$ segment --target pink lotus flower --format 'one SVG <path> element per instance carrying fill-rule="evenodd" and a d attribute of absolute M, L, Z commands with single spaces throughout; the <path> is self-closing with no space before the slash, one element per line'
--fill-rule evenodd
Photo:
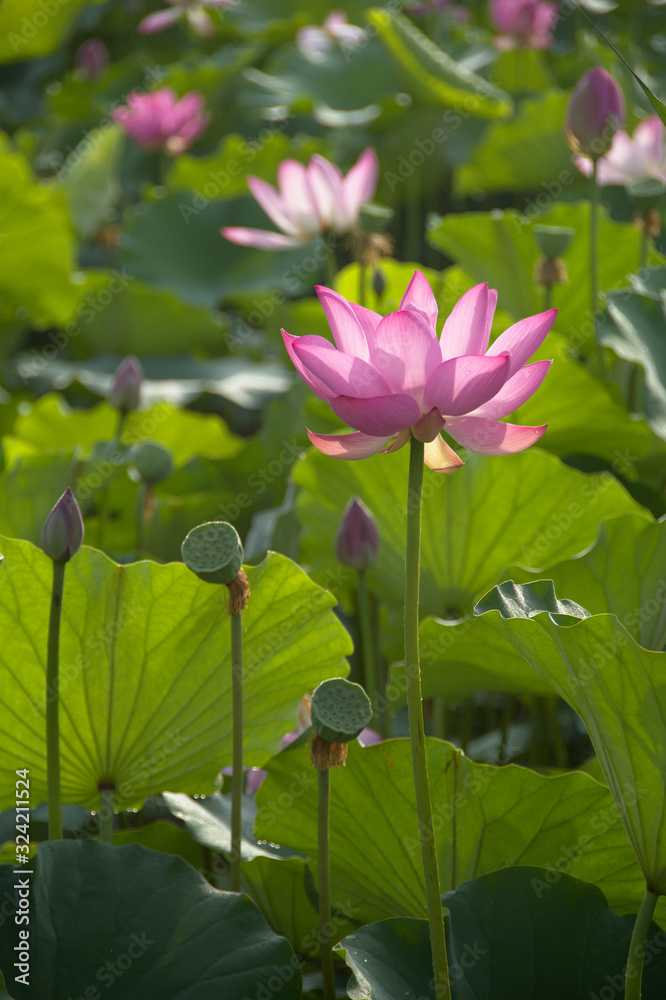
<path fill-rule="evenodd" d="M 303 55 L 310 61 L 316 63 L 323 62 L 334 45 L 339 44 L 343 51 L 355 51 L 367 40 L 368 35 L 362 28 L 349 24 L 345 12 L 333 10 L 329 13 L 321 27 L 311 25 L 299 29 L 296 36 L 296 44 Z"/>
<path fill-rule="evenodd" d="M 631 138 L 623 129 L 615 132 L 609 152 L 598 160 L 597 173 L 597 181 L 600 186 L 615 185 L 626 185 L 636 180 L 657 179 L 666 185 L 666 128 L 658 116 L 653 114 L 637 125 Z M 592 174 L 592 159 L 577 154 L 574 158 L 575 165 L 587 178 Z"/>
<path fill-rule="evenodd" d="M 554 39 L 551 31 L 558 19 L 558 7 L 556 3 L 542 2 L 542 0 L 489 0 L 489 15 L 494 28 L 501 33 L 496 40 L 496 46 L 501 49 L 509 49 L 519 45 L 526 48 L 543 49 L 549 48 Z"/>
<path fill-rule="evenodd" d="M 138 146 L 147 150 L 163 150 L 172 156 L 178 155 L 191 147 L 207 127 L 210 117 L 204 110 L 204 99 L 199 93 L 191 91 L 180 99 L 170 87 L 164 87 L 149 93 L 133 92 L 127 96 L 127 106 L 114 109 L 110 115 Z"/>
<path fill-rule="evenodd" d="M 450 472 L 464 463 L 439 435 L 442 429 L 466 449 L 485 455 L 503 455 L 522 451 L 540 439 L 548 426 L 518 426 L 499 421 L 525 402 L 538 389 L 552 362 L 525 363 L 544 340 L 558 310 L 553 310 L 519 321 L 503 333 L 488 349 L 489 336 L 498 294 L 481 283 L 462 295 L 437 338 L 437 304 L 425 276 L 416 271 L 397 311 L 385 317 L 344 299 L 331 288 L 316 288 L 338 349 L 323 337 L 309 335 L 298 338 L 282 331 L 289 356 L 306 384 L 331 407 L 335 414 L 356 430 L 353 434 L 320 435 L 307 430 L 312 444 L 325 455 L 350 461 L 401 448 L 413 435 L 425 443 L 425 463 L 437 472 Z"/>
<path fill-rule="evenodd" d="M 357 224 L 362 204 L 373 197 L 377 184 L 379 164 L 374 149 L 368 147 L 361 155 L 356 163 L 344 177 L 338 167 L 318 155 L 312 157 L 307 167 L 292 159 L 283 161 L 278 168 L 278 190 L 259 178 L 248 176 L 248 187 L 256 200 L 282 233 L 242 227 L 224 227 L 220 231 L 223 236 L 236 244 L 264 249 L 284 249 L 306 245 L 317 236 L 327 232 L 341 235 L 347 233 Z"/>
<path fill-rule="evenodd" d="M 76 68 L 82 71 L 89 80 L 97 80 L 105 73 L 109 65 L 109 52 L 104 42 L 98 38 L 90 38 L 83 42 L 76 52 L 74 63 Z"/>
<path fill-rule="evenodd" d="M 160 32 L 168 28 L 182 18 L 185 17 L 194 32 L 204 38 L 213 35 L 216 30 L 215 24 L 206 11 L 205 7 L 216 8 L 228 8 L 234 6 L 239 0 L 166 0 L 172 7 L 149 14 L 137 25 L 137 31 L 142 34 L 151 34 Z"/>

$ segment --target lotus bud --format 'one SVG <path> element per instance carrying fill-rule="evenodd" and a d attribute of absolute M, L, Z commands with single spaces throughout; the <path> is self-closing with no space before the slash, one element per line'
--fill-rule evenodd
<path fill-rule="evenodd" d="M 363 502 L 357 498 L 352 498 L 346 508 L 335 541 L 335 549 L 337 557 L 342 564 L 355 569 L 360 572 L 367 570 L 376 561 L 379 544 L 379 533 L 375 519 Z"/>
<path fill-rule="evenodd" d="M 348 742 L 356 738 L 368 726 L 372 719 L 372 706 L 366 693 L 360 685 L 341 678 L 333 678 L 324 681 L 316 688 L 312 696 L 310 711 L 314 733 L 311 754 L 312 763 L 319 770 L 328 770 L 345 764 Z"/>
<path fill-rule="evenodd" d="M 207 522 L 191 530 L 186 537 L 181 546 L 182 559 L 186 566 L 200 578 L 206 582 L 226 585 L 230 590 L 229 614 L 239 613 L 246 605 L 250 594 L 250 589 L 246 574 L 242 568 L 243 548 L 240 537 L 232 525 L 225 522 Z"/>
<path fill-rule="evenodd" d="M 565 133 L 568 143 L 574 152 L 582 152 L 597 159 L 609 151 L 613 137 L 619 128 L 624 124 L 625 114 L 625 103 L 621 89 L 612 76 L 604 68 L 596 67 L 587 71 L 575 86 L 568 103 Z"/>
<path fill-rule="evenodd" d="M 71 489 L 67 488 L 48 515 L 42 532 L 40 544 L 45 554 L 55 562 L 66 563 L 77 553 L 83 541 L 84 535 L 84 524 L 79 506 Z"/>
<path fill-rule="evenodd" d="M 131 452 L 131 459 L 142 480 L 150 485 L 156 484 L 169 476 L 173 468 L 173 461 L 171 451 L 161 444 L 150 440 L 144 440 L 136 445 Z"/>
<path fill-rule="evenodd" d="M 108 396 L 109 402 L 124 415 L 137 408 L 139 404 L 141 388 L 144 376 L 142 366 L 136 357 L 130 356 L 123 361 L 114 374 Z"/>
<path fill-rule="evenodd" d="M 552 260 L 564 256 L 570 245 L 575 235 L 575 230 L 570 228 L 563 227 L 541 226 L 535 226 L 534 232 L 537 245 L 541 253 L 547 258 Z"/>
<path fill-rule="evenodd" d="M 387 282 L 384 273 L 379 267 L 374 270 L 372 282 L 374 292 L 380 300 L 386 290 Z"/>
<path fill-rule="evenodd" d="M 83 71 L 88 80 L 96 80 L 104 74 L 109 65 L 109 52 L 103 41 L 97 38 L 90 38 L 81 45 L 75 54 L 75 67 Z"/>

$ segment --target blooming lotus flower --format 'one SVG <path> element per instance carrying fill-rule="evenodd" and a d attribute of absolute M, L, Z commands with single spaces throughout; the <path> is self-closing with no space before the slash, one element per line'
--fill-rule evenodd
<path fill-rule="evenodd" d="M 551 30 L 558 20 L 558 8 L 556 3 L 544 2 L 540 0 L 489 0 L 489 13 L 491 22 L 494 28 L 501 33 L 496 40 L 497 48 L 508 49 L 519 45 L 526 48 L 537 49 L 546 49 L 553 43 L 553 37 Z"/>
<path fill-rule="evenodd" d="M 372 199 L 377 185 L 379 164 L 374 149 L 368 147 L 360 156 L 356 163 L 344 177 L 338 167 L 318 155 L 313 156 L 307 166 L 291 159 L 283 161 L 278 168 L 278 190 L 255 176 L 248 176 L 248 187 L 256 200 L 282 233 L 242 227 L 224 227 L 220 231 L 223 236 L 236 244 L 264 249 L 285 249 L 305 245 L 318 235 L 329 232 L 341 235 L 347 233 L 357 224 L 362 203 Z"/>
<path fill-rule="evenodd" d="M 448 472 L 464 464 L 439 434 L 442 429 L 466 449 L 485 455 L 503 455 L 522 451 L 540 439 L 548 426 L 521 426 L 500 422 L 538 389 L 552 361 L 525 364 L 544 339 L 556 316 L 556 309 L 516 322 L 488 348 L 489 336 L 498 293 L 479 283 L 460 298 L 437 338 L 437 303 L 425 276 L 416 271 L 396 312 L 383 316 L 348 301 L 333 290 L 320 286 L 316 289 L 336 344 L 314 334 L 297 338 L 282 330 L 288 354 L 305 383 L 332 408 L 338 417 L 356 429 L 356 433 L 323 435 L 308 431 L 312 444 L 325 455 L 349 461 L 399 449 L 413 436 L 425 443 L 425 463 L 435 471 Z"/>
<path fill-rule="evenodd" d="M 586 153 L 598 157 L 603 155 L 609 151 L 614 135 L 623 124 L 625 117 L 625 105 L 622 91 L 610 73 L 600 67 L 594 67 L 584 74 L 574 88 L 568 103 L 565 133 L 568 142 L 573 151 Z"/>
<path fill-rule="evenodd" d="M 618 130 L 614 135 L 610 149 L 607 154 L 599 158 L 597 168 L 597 181 L 600 186 L 615 185 L 626 185 L 637 180 L 656 179 L 666 184 L 666 129 L 661 119 L 656 114 L 648 117 L 637 125 L 631 138 L 623 129 Z M 574 161 L 579 170 L 588 178 L 592 173 L 592 159 L 577 154 Z"/>
<path fill-rule="evenodd" d="M 226 8 L 234 6 L 239 0 L 167 0 L 171 7 L 153 13 L 143 18 L 137 27 L 137 31 L 142 34 L 151 34 L 160 32 L 171 26 L 184 16 L 194 32 L 203 37 L 210 36 L 215 33 L 216 25 L 204 8 Z"/>
<path fill-rule="evenodd" d="M 127 95 L 127 106 L 114 109 L 110 114 L 113 119 L 139 147 L 148 150 L 162 150 L 173 156 L 180 154 L 189 148 L 205 130 L 211 117 L 204 111 L 204 98 L 194 90 L 179 99 L 171 88 L 163 87 L 149 93 L 133 92 Z"/>
<path fill-rule="evenodd" d="M 349 24 L 345 12 L 333 10 L 329 13 L 321 27 L 311 25 L 299 29 L 296 36 L 296 43 L 302 54 L 310 61 L 314 63 L 321 63 L 336 43 L 340 45 L 343 51 L 353 51 L 363 44 L 368 38 L 367 33 L 360 27 Z"/>

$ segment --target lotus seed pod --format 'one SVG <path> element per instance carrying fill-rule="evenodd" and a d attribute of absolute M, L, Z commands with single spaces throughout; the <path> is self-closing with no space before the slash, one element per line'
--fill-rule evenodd
<path fill-rule="evenodd" d="M 666 191 L 666 187 L 663 182 L 657 179 L 647 178 L 634 181 L 627 185 L 627 192 L 632 198 L 636 207 L 643 211 L 647 211 L 654 208 L 660 204 Z"/>
<path fill-rule="evenodd" d="M 347 743 L 356 738 L 372 719 L 372 706 L 366 693 L 360 685 L 341 678 L 334 678 L 323 681 L 313 693 L 310 709 L 313 728 L 320 738 L 331 743 Z"/>
<path fill-rule="evenodd" d="M 534 232 L 537 245 L 541 253 L 547 258 L 552 260 L 563 256 L 569 247 L 575 235 L 575 230 L 565 227 L 535 226 Z"/>
<path fill-rule="evenodd" d="M 152 485 L 161 481 L 169 476 L 173 468 L 173 459 L 169 449 L 157 442 L 145 440 L 136 444 L 131 453 L 131 459 L 142 480 Z"/>
<path fill-rule="evenodd" d="M 191 530 L 182 543 L 181 552 L 184 564 L 201 579 L 207 582 L 228 585 L 233 582 L 240 573 L 243 556 L 243 547 L 239 536 L 233 526 L 225 522 L 207 522 Z"/>

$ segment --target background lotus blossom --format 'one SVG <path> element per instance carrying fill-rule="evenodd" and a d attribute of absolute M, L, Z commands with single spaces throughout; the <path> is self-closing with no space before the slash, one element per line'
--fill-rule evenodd
<path fill-rule="evenodd" d="M 323 62 L 330 51 L 337 43 L 345 51 L 353 51 L 365 42 L 368 37 L 366 32 L 358 26 L 349 24 L 346 14 L 341 11 L 334 10 L 329 13 L 321 27 L 312 25 L 300 28 L 296 36 L 296 43 L 302 54 L 310 61 L 316 63 Z"/>
<path fill-rule="evenodd" d="M 552 30 L 558 19 L 558 4 L 539 0 L 490 0 L 489 5 L 490 20 L 494 28 L 501 33 L 496 40 L 496 47 L 503 49 L 513 48 L 517 45 L 533 49 L 547 49 L 553 42 Z"/>
<path fill-rule="evenodd" d="M 150 14 L 143 19 L 137 27 L 137 31 L 142 34 L 151 34 L 163 31 L 184 17 L 194 32 L 203 37 L 210 36 L 215 33 L 216 27 L 205 8 L 228 8 L 234 6 L 237 0 L 197 0 L 193 3 L 186 0 L 166 0 L 172 6 Z"/>
<path fill-rule="evenodd" d="M 127 106 L 114 109 L 110 115 L 138 146 L 147 150 L 163 150 L 172 156 L 180 154 L 189 148 L 205 130 L 211 117 L 204 111 L 204 97 L 193 90 L 179 99 L 171 88 L 165 87 L 149 93 L 133 92 L 127 96 Z"/>
<path fill-rule="evenodd" d="M 516 322 L 487 348 L 498 294 L 481 283 L 462 295 L 437 338 L 437 303 L 425 276 L 416 270 L 397 311 L 385 317 L 346 300 L 330 288 L 316 288 L 336 344 L 311 334 L 299 338 L 282 331 L 289 356 L 306 384 L 357 433 L 325 435 L 308 432 L 311 441 L 324 455 L 351 460 L 401 448 L 413 435 L 425 443 L 425 463 L 435 471 L 448 472 L 464 463 L 439 435 L 442 428 L 464 447 L 487 456 L 509 454 L 524 450 L 541 438 L 547 426 L 520 426 L 499 421 L 524 403 L 539 387 L 552 362 L 547 361 L 525 364 L 542 342 L 554 322 L 556 309 Z"/>
<path fill-rule="evenodd" d="M 83 42 L 76 52 L 74 63 L 77 69 L 82 70 L 89 80 L 96 80 L 105 73 L 109 65 L 109 52 L 104 42 L 98 38 L 90 38 Z"/>
<path fill-rule="evenodd" d="M 357 224 L 362 203 L 372 199 L 378 180 L 378 161 L 374 149 L 368 147 L 344 177 L 339 168 L 320 155 L 313 156 L 307 166 L 291 159 L 283 161 L 278 168 L 278 190 L 259 178 L 252 176 L 247 177 L 250 191 L 269 217 L 282 232 L 278 233 L 243 227 L 223 227 L 220 233 L 233 243 L 265 249 L 285 249 L 305 245 L 318 235 L 329 232 L 341 235 L 347 233 Z"/>
<path fill-rule="evenodd" d="M 666 127 L 657 115 L 648 117 L 637 125 L 631 138 L 625 130 L 618 130 L 613 138 L 610 150 L 598 160 L 597 173 L 597 181 L 601 186 L 616 185 L 626 185 L 636 180 L 657 179 L 666 185 Z M 591 176 L 593 167 L 591 159 L 580 154 L 574 157 L 574 161 L 579 170 L 587 177 Z"/>

